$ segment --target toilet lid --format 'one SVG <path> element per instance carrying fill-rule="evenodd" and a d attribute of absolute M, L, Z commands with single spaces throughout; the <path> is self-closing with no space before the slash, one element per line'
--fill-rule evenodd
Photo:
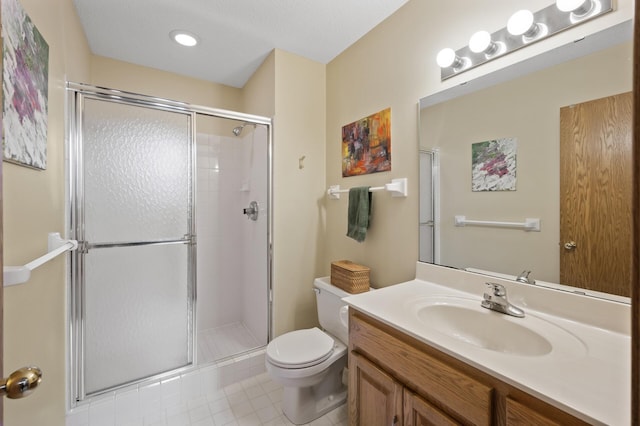
<path fill-rule="evenodd" d="M 334 345 L 334 340 L 328 335 L 319 329 L 315 327 L 310 329 L 298 330 L 286 333 L 276 338 L 267 345 L 267 358 L 274 364 L 281 367 L 290 368 L 302 368 L 317 364 L 323 361 L 329 357 L 333 351 Z"/>

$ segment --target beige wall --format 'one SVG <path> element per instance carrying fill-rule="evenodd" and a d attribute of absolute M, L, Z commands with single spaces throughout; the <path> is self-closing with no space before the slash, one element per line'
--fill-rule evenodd
<path fill-rule="evenodd" d="M 5 163 L 3 175 L 4 207 L 4 265 L 22 265 L 45 253 L 47 249 L 47 232 L 64 232 L 64 193 L 65 183 L 64 160 L 64 85 L 66 79 L 88 80 L 90 53 L 70 0 L 22 0 L 23 6 L 49 45 L 49 70 L 47 170 L 37 171 Z M 65 412 L 65 313 L 66 291 L 63 279 L 64 261 L 60 257 L 35 270 L 28 283 L 4 289 L 4 372 L 9 373 L 22 366 L 34 364 L 43 369 L 44 377 L 41 387 L 29 398 L 18 400 L 5 400 L 5 424 L 14 426 L 49 425 L 63 425 Z"/>
<path fill-rule="evenodd" d="M 631 90 L 632 69 L 630 63 L 632 51 L 631 43 L 625 43 L 515 80 L 424 109 L 421 113 L 421 146 L 425 148 L 439 148 L 440 159 L 442 264 L 459 267 L 472 267 L 514 275 L 518 274 L 525 268 L 533 271 L 535 279 L 559 283 L 559 192 L 560 108 L 566 106 L 625 92 Z M 513 136 L 517 139 L 517 190 L 491 193 L 471 192 L 471 143 Z M 541 232 L 526 232 L 503 229 L 476 227 L 454 227 L 453 216 L 463 214 L 469 219 L 519 222 L 530 216 L 541 219 Z"/>
<path fill-rule="evenodd" d="M 275 113 L 275 62 L 276 52 L 272 51 L 252 76 L 242 89 L 242 97 L 243 111 L 250 114 L 260 115 L 266 117 L 273 117 Z"/>
<path fill-rule="evenodd" d="M 317 322 L 314 293 L 312 289 L 313 278 L 322 273 L 325 236 L 324 202 L 325 164 L 325 85 L 326 77 L 324 65 L 277 49 L 275 55 L 274 171 L 274 251 L 273 268 L 274 290 L 274 334 L 278 335 L 290 330 L 314 326 Z"/>
<path fill-rule="evenodd" d="M 178 75 L 171 73 L 137 65 L 99 56 L 93 56 L 91 63 L 91 80 L 83 83 L 88 83 L 98 86 L 122 90 L 145 95 L 185 102 L 192 104 L 239 111 L 241 107 L 241 90 L 236 88 Z"/>
<path fill-rule="evenodd" d="M 374 193 L 372 223 L 366 241 L 360 244 L 346 238 L 346 200 L 327 201 L 327 251 L 323 266 L 327 274 L 331 260 L 346 258 L 371 267 L 371 279 L 374 286 L 385 286 L 413 278 L 418 252 L 418 166 L 417 103 L 418 99 L 496 70 L 631 18 L 633 3 L 629 0 L 618 1 L 614 12 L 467 72 L 441 83 L 435 59 L 437 52 L 444 47 L 460 48 L 466 44 L 471 33 L 482 28 L 493 31 L 505 26 L 510 14 L 521 8 L 540 9 L 549 5 L 549 0 L 504 0 L 484 1 L 452 0 L 445 2 L 411 1 L 327 65 L 327 124 L 326 128 L 327 186 L 338 184 L 344 188 L 363 185 L 379 186 L 397 177 L 408 177 L 409 195 L 407 199 L 393 198 L 383 193 Z M 392 172 L 345 178 L 341 178 L 341 126 L 387 107 L 391 107 L 392 135 Z"/>

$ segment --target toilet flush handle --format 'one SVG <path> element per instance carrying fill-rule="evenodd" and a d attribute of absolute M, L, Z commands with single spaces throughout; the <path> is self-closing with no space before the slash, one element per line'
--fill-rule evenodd
<path fill-rule="evenodd" d="M 348 328 L 348 306 L 346 305 L 341 307 L 339 312 L 340 320 L 342 325 Z"/>

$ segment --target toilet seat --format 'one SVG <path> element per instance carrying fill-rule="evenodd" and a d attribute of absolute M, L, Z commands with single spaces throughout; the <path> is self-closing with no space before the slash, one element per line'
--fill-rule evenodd
<path fill-rule="evenodd" d="M 321 363 L 330 357 L 334 349 L 335 345 L 334 339 L 316 327 L 313 328 L 293 331 L 282 335 L 274 339 L 267 345 L 266 356 L 271 363 L 279 367 L 295 369 L 309 367 Z"/>

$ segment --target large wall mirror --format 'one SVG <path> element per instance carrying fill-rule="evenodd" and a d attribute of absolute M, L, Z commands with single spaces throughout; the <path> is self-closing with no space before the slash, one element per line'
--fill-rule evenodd
<path fill-rule="evenodd" d="M 529 278 L 540 284 L 571 290 L 577 287 L 588 294 L 629 302 L 631 276 L 631 171 L 632 51 L 632 22 L 627 22 L 501 72 L 420 100 L 421 236 L 420 260 L 514 279 L 524 271 L 531 271 Z M 494 224 L 456 225 L 456 215 L 474 221 L 525 223 L 528 218 L 539 219 L 540 231 Z M 504 175 L 512 176 L 516 184 L 509 186 L 496 183 Z M 437 165 L 424 153 L 437 152 Z M 432 184 L 436 189 L 436 202 L 432 208 Z"/>

